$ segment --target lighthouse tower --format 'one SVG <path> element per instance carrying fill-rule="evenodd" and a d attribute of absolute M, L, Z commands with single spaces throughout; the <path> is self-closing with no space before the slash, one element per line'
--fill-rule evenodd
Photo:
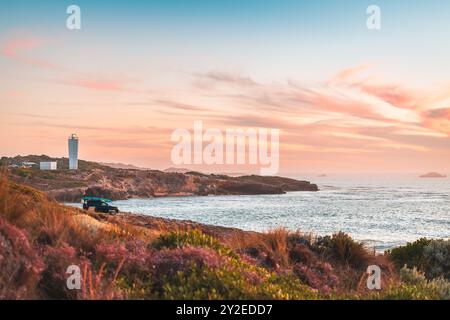
<path fill-rule="evenodd" d="M 69 137 L 68 141 L 69 153 L 69 169 L 72 170 L 77 170 L 78 168 L 78 137 L 75 135 L 77 134 L 73 134 Z"/>

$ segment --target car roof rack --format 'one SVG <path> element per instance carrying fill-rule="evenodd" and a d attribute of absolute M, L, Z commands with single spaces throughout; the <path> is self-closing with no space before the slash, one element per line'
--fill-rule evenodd
<path fill-rule="evenodd" d="M 81 199 L 84 201 L 99 201 L 108 202 L 112 202 L 112 200 L 104 198 L 94 197 L 86 197 L 86 196 Z"/>

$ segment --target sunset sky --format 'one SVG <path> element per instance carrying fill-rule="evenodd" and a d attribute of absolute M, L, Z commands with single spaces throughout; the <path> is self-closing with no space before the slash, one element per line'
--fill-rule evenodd
<path fill-rule="evenodd" d="M 284 0 L 206 1 L 2 1 L 0 12 L 0 156 L 35 154 L 67 157 L 67 137 L 74 132 L 80 137 L 80 159 L 98 161 L 130 163 L 140 166 L 161 169 L 172 167 L 170 152 L 174 144 L 169 138 L 177 127 L 192 130 L 194 121 L 201 120 L 206 128 L 280 128 L 280 174 L 351 172 L 420 172 L 435 171 L 450 172 L 450 2 L 441 0 L 377 1 L 296 1 Z M 66 7 L 76 3 L 81 9 L 82 30 L 66 29 Z M 373 3 L 381 7 L 382 29 L 378 31 L 368 30 L 366 8 Z M 209 171 L 254 171 L 255 168 L 221 168 L 200 166 L 195 169 Z"/>

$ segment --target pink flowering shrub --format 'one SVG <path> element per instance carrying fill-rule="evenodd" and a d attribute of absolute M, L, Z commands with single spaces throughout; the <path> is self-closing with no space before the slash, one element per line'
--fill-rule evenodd
<path fill-rule="evenodd" d="M 305 264 L 315 263 L 317 260 L 317 255 L 305 245 L 303 244 L 297 244 L 290 250 L 289 255 L 290 261 L 296 263 L 294 262 L 299 262 Z"/>
<path fill-rule="evenodd" d="M 244 253 L 240 254 L 240 260 L 251 265 L 259 265 L 261 264 L 259 260 L 256 258 L 248 254 Z"/>
<path fill-rule="evenodd" d="M 261 275 L 257 272 L 253 270 L 247 271 L 249 270 L 243 270 L 241 274 L 242 274 L 243 278 L 251 285 L 252 285 L 256 286 L 262 283 L 263 279 Z"/>
<path fill-rule="evenodd" d="M 43 267 L 43 262 L 35 253 L 29 242 L 25 232 L 17 228 L 0 218 L 0 299 L 18 299 L 35 298 L 35 291 L 36 285 Z"/>
<path fill-rule="evenodd" d="M 139 240 L 131 240 L 123 243 L 111 242 L 100 242 L 95 248 L 95 253 L 97 261 L 108 264 L 107 265 L 115 268 L 120 264 L 122 264 L 121 272 L 131 274 L 135 272 L 149 272 L 151 269 L 151 262 L 152 250 L 143 242 Z"/>
<path fill-rule="evenodd" d="M 308 285 L 322 293 L 326 294 L 330 294 L 334 290 L 338 288 L 339 284 L 339 278 L 335 275 L 333 271 L 333 267 L 328 263 L 318 261 L 313 264 L 307 265 L 302 263 L 298 263 L 294 265 L 293 271 L 300 279 L 304 283 Z"/>
<path fill-rule="evenodd" d="M 220 266 L 220 258 L 217 252 L 209 248 L 195 247 L 186 246 L 186 247 L 171 249 L 165 249 L 155 252 L 152 258 L 153 276 L 155 283 L 160 283 L 166 277 L 172 276 L 179 272 L 187 274 L 192 270 L 194 265 L 199 268 L 207 267 L 212 268 Z"/>
<path fill-rule="evenodd" d="M 46 246 L 41 250 L 46 263 L 46 267 L 42 274 L 42 278 L 40 282 L 40 287 L 47 297 L 53 299 L 76 299 L 76 292 L 72 290 L 68 290 L 66 281 L 69 275 L 66 273 L 67 269 L 70 265 L 76 265 L 81 268 L 86 264 L 90 265 L 90 261 L 84 256 L 79 257 L 75 248 L 65 243 L 57 247 Z"/>

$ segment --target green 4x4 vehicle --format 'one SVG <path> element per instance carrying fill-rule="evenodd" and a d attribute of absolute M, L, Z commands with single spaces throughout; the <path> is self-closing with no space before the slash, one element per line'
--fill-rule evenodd
<path fill-rule="evenodd" d="M 117 207 L 107 204 L 110 202 L 112 202 L 112 200 L 102 198 L 92 197 L 83 197 L 82 200 L 83 204 L 83 208 L 84 210 L 88 210 L 93 207 L 95 212 L 100 212 L 104 213 L 115 214 L 119 213 L 119 209 Z"/>

